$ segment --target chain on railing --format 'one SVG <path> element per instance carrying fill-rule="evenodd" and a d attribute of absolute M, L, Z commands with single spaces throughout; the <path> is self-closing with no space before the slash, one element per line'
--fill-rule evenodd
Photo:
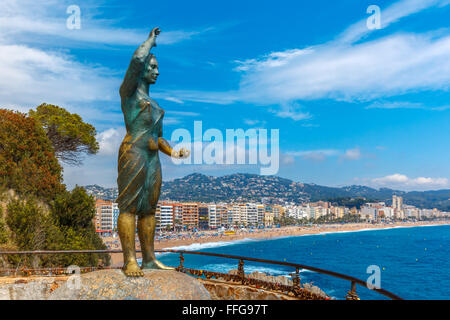
<path fill-rule="evenodd" d="M 349 290 L 346 296 L 346 299 L 349 300 L 360 300 L 356 292 L 356 283 L 352 281 L 351 283 L 351 287 L 350 292 Z"/>
<path fill-rule="evenodd" d="M 179 253 L 180 263 L 176 269 L 177 271 L 208 279 L 214 278 L 253 286 L 264 289 L 284 292 L 295 297 L 303 299 L 330 299 L 311 292 L 302 287 L 299 274 L 301 269 L 304 269 L 323 274 L 346 280 L 351 282 L 351 288 L 346 295 L 346 299 L 351 300 L 359 300 L 356 290 L 356 284 L 360 285 L 394 300 L 403 300 L 400 297 L 386 290 L 379 288 L 370 288 L 367 283 L 357 278 L 326 270 L 300 264 L 270 260 L 204 252 L 164 249 L 166 250 L 154 250 L 156 252 Z M 244 260 L 249 261 L 287 266 L 295 268 L 295 273 L 292 277 L 292 285 L 287 285 L 279 283 L 266 281 L 245 276 L 244 265 Z M 237 274 L 228 274 L 217 272 L 187 268 L 184 267 L 184 254 L 189 254 L 210 256 L 233 259 L 239 260 Z M 14 251 L 0 252 L 0 256 L 5 255 L 22 255 L 69 254 L 105 254 L 122 253 L 122 250 L 61 250 L 57 251 Z M 48 269 L 27 269 L 27 272 L 21 272 L 25 275 L 36 274 L 40 272 L 50 274 L 63 274 L 63 268 L 53 268 Z M 86 272 L 106 269 L 102 268 L 86 267 L 88 268 L 80 268 Z M 9 273 L 14 269 L 7 269 Z M 112 269 L 121 269 L 119 268 L 109 268 Z"/>
<path fill-rule="evenodd" d="M 278 283 L 256 279 L 249 277 L 243 277 L 239 274 L 229 274 L 223 273 L 204 270 L 193 269 L 187 268 L 177 268 L 177 271 L 190 274 L 199 278 L 204 277 L 208 280 L 214 278 L 218 280 L 223 280 L 229 283 L 236 283 L 248 286 L 253 286 L 259 289 L 270 290 L 280 292 L 299 299 L 306 300 L 328 300 L 329 298 L 311 292 L 303 288 L 298 287 L 294 286 L 285 285 Z"/>

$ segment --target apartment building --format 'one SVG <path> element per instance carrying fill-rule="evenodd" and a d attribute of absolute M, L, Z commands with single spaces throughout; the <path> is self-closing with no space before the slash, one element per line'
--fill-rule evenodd
<path fill-rule="evenodd" d="M 156 230 L 159 231 L 173 230 L 173 226 L 174 206 L 171 204 L 166 203 L 162 203 L 157 205 L 156 217 L 157 223 Z"/>
<path fill-rule="evenodd" d="M 182 210 L 182 220 L 183 228 L 188 230 L 197 229 L 198 229 L 199 225 L 199 219 L 198 204 L 196 203 L 183 203 Z"/>
<path fill-rule="evenodd" d="M 97 232 L 104 234 L 111 234 L 117 230 L 117 222 L 120 211 L 119 210 L 118 204 L 111 201 L 107 201 L 99 199 L 96 200 L 96 206 L 95 225 Z"/>
<path fill-rule="evenodd" d="M 202 230 L 205 230 L 209 228 L 209 206 L 205 204 L 199 204 L 198 207 L 198 228 Z"/>

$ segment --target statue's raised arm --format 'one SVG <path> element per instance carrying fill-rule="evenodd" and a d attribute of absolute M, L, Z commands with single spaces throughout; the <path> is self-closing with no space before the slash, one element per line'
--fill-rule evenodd
<path fill-rule="evenodd" d="M 156 38 L 160 33 L 160 29 L 157 27 L 152 30 L 147 40 L 142 44 L 139 47 L 135 52 L 132 58 L 124 79 L 120 88 L 120 95 L 122 99 L 124 99 L 133 95 L 137 87 L 138 82 L 140 74 L 142 71 L 146 60 L 150 54 L 150 50 L 154 47 L 156 47 Z"/>

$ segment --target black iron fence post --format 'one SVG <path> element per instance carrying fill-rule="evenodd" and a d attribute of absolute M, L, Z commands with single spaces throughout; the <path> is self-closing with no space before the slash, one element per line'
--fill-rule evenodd
<path fill-rule="evenodd" d="M 347 293 L 346 298 L 348 300 L 360 300 L 356 292 L 356 282 L 352 281 L 351 282 L 351 288 L 349 292 Z"/>
<path fill-rule="evenodd" d="M 293 277 L 293 283 L 294 291 L 296 291 L 301 288 L 300 278 L 299 273 L 299 269 L 300 268 L 296 267 L 296 271 L 294 276 Z"/>
<path fill-rule="evenodd" d="M 239 261 L 238 268 L 238 274 L 241 278 L 241 281 L 243 285 L 244 283 L 245 274 L 244 269 L 244 262 L 241 258 Z"/>
<path fill-rule="evenodd" d="M 184 261 L 184 258 L 183 253 L 180 253 L 179 256 L 180 260 L 180 264 L 178 268 L 180 270 L 181 270 L 185 267 L 183 265 Z"/>

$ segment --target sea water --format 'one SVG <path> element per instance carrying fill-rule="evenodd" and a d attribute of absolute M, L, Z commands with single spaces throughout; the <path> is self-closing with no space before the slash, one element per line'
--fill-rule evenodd
<path fill-rule="evenodd" d="M 246 239 L 237 241 L 196 244 L 171 249 L 209 252 L 290 262 L 316 267 L 352 276 L 365 281 L 373 274 L 373 270 L 368 269 L 371 265 L 380 269 L 380 283 L 381 287 L 405 299 L 450 299 L 450 226 L 424 226 L 422 227 L 401 227 L 377 230 L 368 230 L 285 237 L 267 240 Z M 335 299 L 343 299 L 350 288 L 350 282 L 302 269 L 300 275 L 302 283 L 313 283 Z M 185 254 L 184 267 L 221 272 L 226 272 L 237 268 L 238 260 Z M 295 269 L 290 267 L 245 261 L 245 273 L 257 271 L 273 275 L 291 276 Z M 358 285 L 357 292 L 361 299 L 388 299 L 383 296 Z M 168 265 L 175 266 L 179 264 L 179 255 L 163 253 L 157 257 Z"/>

